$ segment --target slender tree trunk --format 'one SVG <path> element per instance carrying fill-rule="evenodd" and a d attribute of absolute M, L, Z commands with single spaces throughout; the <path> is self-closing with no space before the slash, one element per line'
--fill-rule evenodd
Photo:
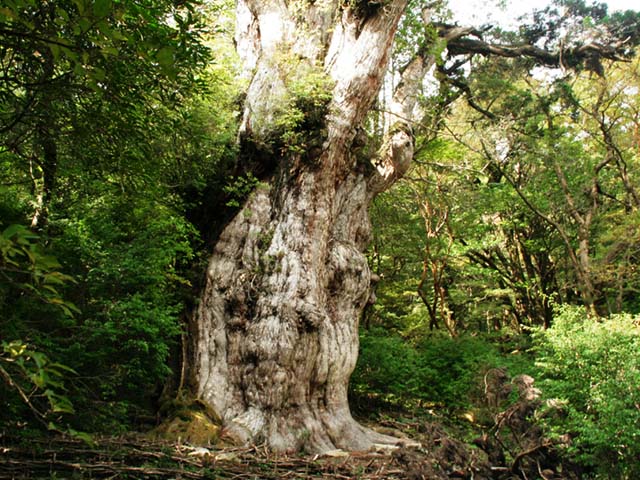
<path fill-rule="evenodd" d="M 406 3 L 400 0 L 359 8 L 344 7 L 344 2 L 238 1 L 238 46 L 250 80 L 241 129 L 241 157 L 251 162 L 272 162 L 274 169 L 220 235 L 208 266 L 206 286 L 195 316 L 194 377 L 198 395 L 220 415 L 228 435 L 242 442 L 265 442 L 275 450 L 323 451 L 338 448 L 363 450 L 375 444 L 395 441 L 359 426 L 350 415 L 346 388 L 358 354 L 358 321 L 369 297 L 371 275 L 363 251 L 371 235 L 367 209 L 374 195 L 388 186 L 403 173 L 412 157 L 413 140 L 407 128 L 397 128 L 388 137 L 375 165 L 361 165 L 351 152 L 355 136 L 380 87 L 396 27 Z M 301 64 L 308 70 L 318 69 L 332 80 L 331 100 L 320 125 L 303 134 L 321 140 L 320 147 L 270 148 L 268 143 L 279 144 L 272 126 L 280 124 L 283 107 L 292 105 L 289 80 Z M 295 65 L 287 60 L 293 55 L 302 61 Z"/>
<path fill-rule="evenodd" d="M 33 183 L 34 211 L 31 221 L 31 228 L 40 231 L 46 231 L 48 223 L 49 208 L 56 185 L 58 154 L 57 145 L 54 133 L 55 127 L 55 121 L 53 117 L 45 117 L 39 119 L 36 126 L 34 145 L 35 156 L 31 161 L 30 170 Z M 39 81 L 43 86 L 54 77 L 54 58 L 52 52 L 47 49 L 43 49 L 43 72 Z M 35 94 L 39 94 L 43 112 L 51 112 L 53 102 L 52 97 L 53 93 L 47 88 L 42 88 L 42 92 L 37 92 L 37 86 Z"/>
<path fill-rule="evenodd" d="M 430 318 L 429 329 L 439 328 L 438 319 L 438 312 L 451 338 L 457 336 L 457 328 L 452 312 L 449 307 L 447 288 L 445 284 L 445 275 L 448 259 L 454 242 L 449 223 L 449 208 L 445 206 L 434 206 L 429 198 L 421 198 L 420 203 L 420 209 L 425 225 L 425 245 L 423 256 L 423 267 L 420 281 L 417 287 L 417 291 L 428 311 Z M 432 291 L 432 301 L 428 298 L 424 290 L 426 281 L 430 273 L 430 287 Z M 432 245 L 436 247 L 436 252 L 432 251 Z M 446 239 L 442 238 L 444 232 L 446 232 Z M 447 242 L 443 246 L 442 242 Z"/>
<path fill-rule="evenodd" d="M 429 330 L 439 329 L 437 310 L 438 296 L 434 294 L 432 300 L 428 297 L 425 291 L 425 284 L 430 272 L 429 263 L 429 259 L 425 258 L 423 260 L 423 266 L 420 280 L 417 286 L 417 292 L 423 303 L 427 309 L 429 316 Z"/>
<path fill-rule="evenodd" d="M 568 185 L 567 179 L 562 168 L 558 162 L 554 160 L 554 169 L 559 183 L 563 192 L 569 212 L 578 226 L 577 233 L 578 246 L 577 253 L 570 255 L 575 271 L 582 300 L 589 314 L 595 317 L 598 316 L 596 305 L 597 290 L 593 282 L 593 277 L 591 257 L 591 230 L 593 218 L 599 205 L 597 182 L 600 167 L 596 168 L 589 191 L 590 204 L 582 212 L 578 208 Z"/>

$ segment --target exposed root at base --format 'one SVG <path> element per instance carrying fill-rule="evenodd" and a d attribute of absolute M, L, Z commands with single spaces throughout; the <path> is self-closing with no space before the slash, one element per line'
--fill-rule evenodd
<path fill-rule="evenodd" d="M 353 419 L 348 410 L 330 415 L 326 412 L 322 414 L 312 413 L 307 409 L 303 415 L 296 416 L 278 415 L 268 416 L 258 410 L 250 410 L 226 423 L 222 433 L 222 438 L 231 439 L 235 445 L 244 446 L 255 444 L 266 444 L 272 451 L 290 454 L 294 453 L 323 454 L 329 451 L 365 452 L 379 450 L 392 450 L 396 447 L 405 446 L 417 447 L 421 445 L 401 434 L 397 437 L 384 434 L 363 426 Z"/>

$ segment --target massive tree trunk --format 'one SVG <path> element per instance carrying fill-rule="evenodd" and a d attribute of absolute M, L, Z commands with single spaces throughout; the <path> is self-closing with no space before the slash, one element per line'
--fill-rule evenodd
<path fill-rule="evenodd" d="M 402 125 L 393 128 L 373 164 L 362 160 L 354 153 L 362 139 L 357 133 L 378 92 L 386 69 L 394 34 L 406 1 L 374 2 L 307 1 L 238 1 L 237 43 L 249 82 L 240 132 L 240 158 L 253 165 L 271 166 L 271 170 L 219 237 L 209 264 L 206 285 L 195 318 L 194 372 L 198 395 L 222 417 L 227 434 L 242 442 L 266 442 L 272 449 L 322 451 L 337 448 L 365 450 L 375 444 L 395 441 L 358 425 L 351 416 L 347 399 L 348 380 L 358 357 L 358 320 L 369 297 L 371 275 L 363 252 L 370 235 L 368 207 L 374 195 L 387 187 L 406 170 L 414 150 L 410 128 Z M 329 88 L 330 97 L 308 86 L 313 83 Z M 292 123 L 290 111 L 298 113 L 298 119 Z"/>

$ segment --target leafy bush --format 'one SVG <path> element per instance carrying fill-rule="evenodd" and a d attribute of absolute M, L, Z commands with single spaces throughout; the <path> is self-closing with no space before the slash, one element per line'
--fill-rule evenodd
<path fill-rule="evenodd" d="M 193 228 L 177 211 L 153 199 L 133 195 L 126 198 L 105 195 L 97 198 L 91 206 L 91 214 L 78 215 L 78 219 L 66 221 L 64 234 L 55 243 L 61 257 L 67 260 L 69 268 L 75 272 L 82 288 L 71 293 L 83 312 L 71 343 L 60 352 L 69 358 L 68 362 L 85 378 L 85 389 L 101 402 L 125 401 L 145 405 L 170 373 L 167 360 L 180 335 L 181 327 L 180 315 L 190 288 L 189 280 L 183 276 L 184 268 L 194 257 L 193 244 L 197 239 Z"/>
<path fill-rule="evenodd" d="M 569 433 L 573 439 L 567 451 L 574 459 L 602 478 L 640 478 L 640 316 L 621 314 L 603 320 L 588 318 L 583 308 L 568 307 L 562 309 L 556 317 L 552 329 L 538 331 L 534 336 L 538 357 L 539 376 L 545 397 L 563 405 L 562 414 L 547 415 L 544 420 L 550 431 L 557 435 Z"/>
<path fill-rule="evenodd" d="M 357 396 L 363 396 L 369 394 L 380 397 L 384 400 L 392 403 L 402 402 L 416 397 L 420 388 L 420 377 L 424 376 L 424 372 L 417 372 L 418 352 L 396 335 L 392 335 L 381 329 L 376 329 L 362 332 L 360 338 L 360 353 L 357 365 L 351 379 L 351 390 Z"/>
<path fill-rule="evenodd" d="M 11 424 L 13 428 L 27 418 L 35 419 L 48 428 L 57 429 L 56 423 L 64 413 L 73 413 L 73 407 L 67 395 L 64 383 L 65 377 L 76 372 L 65 365 L 52 361 L 47 354 L 33 345 L 28 344 L 19 337 L 34 336 L 20 323 L 32 323 L 41 315 L 48 321 L 65 319 L 72 322 L 74 313 L 79 313 L 78 309 L 61 295 L 60 291 L 74 279 L 58 270 L 61 266 L 57 259 L 46 250 L 38 236 L 22 225 L 13 224 L 0 231 L 0 303 L 2 314 L 0 318 L 0 331 L 7 340 L 0 341 L 0 385 L 4 385 L 5 389 L 0 389 L 0 402 L 3 406 L 0 416 L 0 424 Z"/>
<path fill-rule="evenodd" d="M 170 357 L 180 343 L 183 311 L 192 289 L 188 266 L 194 259 L 198 237 L 192 225 L 183 217 L 179 207 L 143 194 L 122 195 L 117 189 L 106 186 L 89 201 L 70 207 L 67 218 L 51 218 L 50 228 L 55 234 L 44 239 L 25 227 L 16 224 L 0 230 L 0 337 L 7 346 L 0 349 L 0 386 L 9 385 L 7 392 L 0 392 L 6 412 L 0 412 L 0 422 L 38 418 L 67 427 L 59 421 L 60 413 L 71 413 L 64 398 L 72 399 L 76 416 L 64 416 L 64 421 L 86 430 L 99 430 L 107 426 L 114 431 L 136 417 L 149 418 L 153 402 L 170 373 Z M 34 406 L 25 406 L 23 400 L 30 397 Z"/>
<path fill-rule="evenodd" d="M 380 398 L 389 403 L 404 405 L 419 403 L 438 404 L 450 409 L 470 408 L 478 397 L 483 375 L 491 369 L 505 366 L 512 376 L 523 371 L 530 361 L 522 355 L 512 355 L 502 351 L 506 348 L 510 352 L 514 350 L 506 337 L 498 339 L 487 336 L 462 336 L 454 339 L 442 334 L 430 335 L 413 344 L 382 329 L 373 329 L 360 333 L 360 357 L 351 381 L 352 394 L 356 397 L 369 396 Z"/>

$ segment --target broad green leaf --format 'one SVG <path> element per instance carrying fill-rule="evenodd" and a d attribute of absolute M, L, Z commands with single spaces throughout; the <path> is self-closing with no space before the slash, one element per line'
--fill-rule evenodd
<path fill-rule="evenodd" d="M 60 55 L 61 51 L 60 47 L 57 44 L 53 43 L 49 45 L 50 50 L 56 62 L 60 60 Z"/>
<path fill-rule="evenodd" d="M 53 413 L 74 413 L 73 405 L 69 399 L 65 396 L 57 393 L 50 389 L 45 389 L 44 394 L 48 399 Z"/>
<path fill-rule="evenodd" d="M 51 363 L 47 367 L 52 371 L 57 370 L 59 371 L 63 371 L 74 374 L 78 373 L 72 368 L 66 365 L 58 363 Z M 60 374 L 61 376 L 61 373 L 57 373 Z"/>
<path fill-rule="evenodd" d="M 173 67 L 175 50 L 173 47 L 167 46 L 160 49 L 156 54 L 156 58 L 160 66 L 164 69 L 168 69 Z"/>
<path fill-rule="evenodd" d="M 94 0 L 93 8 L 93 12 L 96 17 L 102 17 L 106 16 L 110 13 L 112 8 L 112 4 L 111 0 Z"/>
<path fill-rule="evenodd" d="M 93 67 L 95 68 L 91 71 L 90 76 L 97 81 L 101 82 L 105 80 L 106 76 L 106 73 L 104 69 L 97 67 Z"/>
<path fill-rule="evenodd" d="M 54 287 L 50 285 L 45 284 L 41 286 L 41 288 L 47 291 L 52 293 L 54 295 L 58 296 L 59 294 L 59 292 Z"/>
<path fill-rule="evenodd" d="M 18 224 L 12 224 L 5 229 L 2 234 L 4 237 L 9 239 L 18 234 L 23 235 L 27 232 L 27 228 L 22 225 Z"/>
<path fill-rule="evenodd" d="M 39 267 L 43 269 L 51 270 L 52 269 L 56 269 L 61 267 L 60 263 L 56 257 L 51 255 L 39 255 L 38 262 Z"/>
<path fill-rule="evenodd" d="M 88 19 L 84 17 L 80 19 L 78 24 L 79 24 L 81 31 L 81 32 L 85 33 L 90 30 L 92 26 L 92 22 Z"/>
<path fill-rule="evenodd" d="M 56 36 L 54 37 L 50 37 L 49 40 L 50 44 L 52 44 L 60 46 L 72 47 L 73 46 L 73 42 L 66 38 L 60 36 Z"/>
<path fill-rule="evenodd" d="M 106 46 L 108 47 L 102 47 L 100 51 L 106 59 L 107 56 L 116 56 L 119 54 L 119 50 L 114 47 L 110 47 Z"/>
<path fill-rule="evenodd" d="M 81 440 L 87 444 L 88 446 L 92 447 L 96 446 L 96 443 L 92 435 L 89 434 L 89 433 L 77 431 L 73 429 L 69 428 L 66 432 L 67 433 L 73 437 L 77 438 Z"/>
<path fill-rule="evenodd" d="M 38 369 L 42 369 L 44 365 L 48 362 L 48 358 L 47 357 L 44 353 L 40 352 L 30 352 L 30 357 L 35 361 L 38 368 Z"/>
<path fill-rule="evenodd" d="M 69 15 L 67 12 L 64 8 L 56 8 L 56 16 L 62 19 L 66 22 L 68 22 L 70 18 L 69 19 Z"/>
<path fill-rule="evenodd" d="M 80 15 L 84 15 L 87 7 L 87 3 L 86 0 L 73 0 L 73 2 L 76 6 Z"/>
<path fill-rule="evenodd" d="M 74 64 L 74 69 L 73 71 L 75 75 L 80 76 L 80 77 L 85 76 L 86 72 L 86 68 L 85 67 L 82 63 L 78 62 Z"/>
<path fill-rule="evenodd" d="M 0 18 L 5 17 L 3 18 L 13 20 L 17 19 L 16 12 L 10 8 L 6 7 L 2 7 L 1 9 L 0 7 Z"/>

